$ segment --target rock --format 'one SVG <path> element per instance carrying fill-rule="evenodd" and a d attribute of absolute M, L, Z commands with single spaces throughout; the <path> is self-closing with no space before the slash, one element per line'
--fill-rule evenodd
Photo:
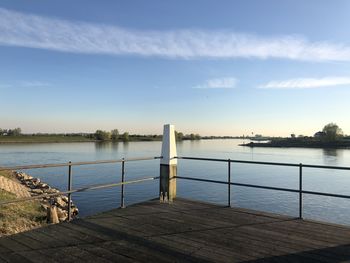
<path fill-rule="evenodd" d="M 42 193 L 44 192 L 40 189 L 32 189 L 31 192 L 38 195 L 44 194 Z"/>
<path fill-rule="evenodd" d="M 60 192 L 59 191 L 59 190 L 52 188 L 51 189 L 47 189 L 45 192 L 49 194 L 52 194 Z"/>
<path fill-rule="evenodd" d="M 44 195 L 41 201 L 41 207 L 47 211 L 47 223 L 56 223 L 68 220 L 68 196 L 60 195 L 60 191 L 58 189 L 52 188 L 47 184 L 42 182 L 39 178 L 35 178 L 26 174 L 22 172 L 15 172 L 14 174 L 21 183 L 30 189 L 30 191 L 33 196 L 40 195 Z M 79 211 L 75 204 L 71 200 L 71 208 L 72 218 L 78 215 Z M 52 196 L 46 196 L 51 194 L 59 194 Z"/>
<path fill-rule="evenodd" d="M 37 187 L 33 184 L 32 180 L 25 180 L 24 183 L 27 187 L 29 187 L 33 189 Z"/>
<path fill-rule="evenodd" d="M 21 180 L 21 181 L 26 180 L 31 180 L 33 177 L 26 174 L 22 172 L 17 172 L 16 174 L 17 178 Z"/>
<path fill-rule="evenodd" d="M 47 209 L 47 222 L 51 224 L 54 224 L 59 223 L 58 214 L 57 215 L 57 210 L 56 206 L 52 206 Z"/>
<path fill-rule="evenodd" d="M 39 188 L 44 189 L 49 189 L 50 187 L 51 186 L 47 186 L 49 185 L 44 183 L 39 183 L 38 186 Z"/>
<path fill-rule="evenodd" d="M 31 180 L 33 185 L 36 187 L 39 186 L 40 182 L 41 182 L 39 178 L 35 178 Z"/>
<path fill-rule="evenodd" d="M 46 212 L 49 207 L 49 204 L 45 203 L 44 203 L 40 205 L 42 206 L 40 207 L 42 207 Z"/>
<path fill-rule="evenodd" d="M 68 216 L 68 215 L 67 211 L 63 210 L 59 208 L 57 208 L 57 215 L 60 222 L 65 221 L 67 220 Z"/>
<path fill-rule="evenodd" d="M 20 176 L 24 179 L 22 180 L 32 180 L 33 178 L 34 177 L 24 174 Z"/>
<path fill-rule="evenodd" d="M 63 208 L 67 206 L 66 202 L 63 200 L 62 201 L 62 197 L 56 197 L 55 200 L 56 204 L 57 202 L 58 207 L 59 207 Z"/>
<path fill-rule="evenodd" d="M 79 211 L 77 207 L 73 207 L 72 210 L 72 215 L 74 216 L 78 215 Z"/>

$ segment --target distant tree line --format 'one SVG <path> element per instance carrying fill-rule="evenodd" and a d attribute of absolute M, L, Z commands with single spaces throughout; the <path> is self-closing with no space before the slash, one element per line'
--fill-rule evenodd
<path fill-rule="evenodd" d="M 110 131 L 98 130 L 93 134 L 93 135 L 96 140 L 105 141 L 122 141 L 126 142 L 130 140 L 130 137 L 128 132 L 125 132 L 121 134 L 119 133 L 118 129 L 114 129 Z"/>
<path fill-rule="evenodd" d="M 104 141 L 124 141 L 122 142 L 131 141 L 158 141 L 162 139 L 162 135 L 141 135 L 135 134 L 131 135 L 127 132 L 125 132 L 121 134 L 119 133 L 118 129 L 114 129 L 110 131 L 98 130 L 93 134 L 93 138 L 97 140 Z M 178 141 L 187 140 L 200 140 L 201 138 L 202 137 L 198 134 L 194 134 L 194 133 L 184 135 L 182 132 L 175 131 L 176 140 Z"/>
<path fill-rule="evenodd" d="M 200 140 L 201 138 L 202 137 L 198 134 L 195 134 L 193 133 L 185 135 L 181 132 L 175 131 L 175 136 L 177 141 L 186 140 Z"/>
<path fill-rule="evenodd" d="M 8 129 L 4 129 L 0 128 L 0 136 L 17 136 L 21 135 L 22 131 L 21 132 L 21 128 Z"/>
<path fill-rule="evenodd" d="M 102 141 L 149 141 L 160 140 L 162 139 L 162 135 L 131 135 L 127 132 L 120 134 L 118 130 L 119 129 L 115 129 L 110 131 L 98 130 L 94 133 L 94 139 Z M 194 134 L 194 133 L 184 135 L 182 132 L 175 131 L 175 136 L 177 141 L 188 140 L 200 140 L 201 138 L 202 137 L 198 134 Z"/>
<path fill-rule="evenodd" d="M 97 130 L 93 133 L 40 133 L 22 134 L 21 128 L 7 129 L 0 129 L 0 136 L 22 136 L 55 137 L 85 137 L 92 140 L 103 141 L 121 141 L 125 142 L 130 141 L 157 141 L 162 140 L 162 135 L 145 135 L 133 134 L 131 135 L 127 132 L 120 133 L 118 129 L 114 129 L 110 131 L 101 130 Z M 200 140 L 202 137 L 198 134 L 193 133 L 184 135 L 182 132 L 175 131 L 176 141 L 189 140 Z"/>
<path fill-rule="evenodd" d="M 337 124 L 333 123 L 327 123 L 323 128 L 323 129 L 317 132 L 312 136 L 308 136 L 300 135 L 296 136 L 295 133 L 291 134 L 290 138 L 285 138 L 288 140 L 303 142 L 311 142 L 309 141 L 324 143 L 335 143 L 340 142 L 346 140 L 348 140 L 350 137 L 345 135 L 344 134 L 342 130 Z M 281 138 L 280 138 L 276 140 L 281 140 Z"/>
<path fill-rule="evenodd" d="M 322 131 L 319 131 L 315 133 L 313 137 L 309 137 L 301 135 L 300 134 L 297 138 L 295 134 L 291 134 L 291 138 L 294 139 L 312 139 L 325 142 L 333 142 L 341 140 L 347 137 L 348 136 L 345 136 L 342 130 L 337 124 L 333 123 L 328 123 L 323 127 Z"/>

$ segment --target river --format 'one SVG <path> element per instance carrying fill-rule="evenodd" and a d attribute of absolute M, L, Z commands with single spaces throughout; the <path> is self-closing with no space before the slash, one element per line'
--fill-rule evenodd
<path fill-rule="evenodd" d="M 161 142 L 97 143 L 53 143 L 31 144 L 0 144 L 0 166 L 7 166 L 31 164 L 56 163 L 71 161 L 89 161 L 139 157 L 160 156 Z M 342 149 L 334 150 L 299 148 L 253 148 L 238 146 L 244 141 L 237 139 L 219 140 L 182 141 L 177 144 L 179 156 L 226 158 L 253 161 L 285 162 L 339 166 L 350 166 L 350 150 Z M 294 216 L 298 216 L 298 194 L 261 189 L 232 186 L 232 205 L 241 207 Z M 298 189 L 298 167 L 265 166 L 261 165 L 232 163 L 232 181 L 237 182 Z M 350 200 L 310 195 L 304 195 L 304 218 L 350 225 Z M 350 195 L 350 171 L 328 170 L 305 168 L 303 172 L 303 190 L 309 190 Z M 73 199 L 80 211 L 80 216 L 85 216 L 120 206 L 120 189 L 117 187 L 74 194 Z M 120 164 L 104 164 L 73 167 L 73 188 L 97 184 L 120 182 L 121 170 Z M 227 204 L 227 186 L 179 179 L 177 188 L 178 196 L 221 204 Z M 178 175 L 219 180 L 227 180 L 227 163 L 221 163 L 198 161 L 178 160 Z M 158 181 L 152 181 L 126 186 L 126 205 L 157 197 L 159 188 Z M 36 169 L 25 171 L 30 175 L 38 177 L 52 186 L 66 191 L 67 183 L 67 167 L 59 168 Z M 159 159 L 149 161 L 131 162 L 126 164 L 126 180 L 159 175 Z"/>

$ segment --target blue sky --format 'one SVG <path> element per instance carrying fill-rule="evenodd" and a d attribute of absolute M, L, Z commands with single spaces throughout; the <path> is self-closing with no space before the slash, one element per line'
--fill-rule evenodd
<path fill-rule="evenodd" d="M 348 120 L 350 89 L 350 37 L 348 33 L 350 2 L 345 0 L 333 1 L 249 1 L 132 1 L 29 1 L 3 0 L 0 5 L 0 101 L 2 110 L 0 114 L 0 128 L 22 127 L 24 132 L 90 132 L 100 129 L 109 130 L 115 128 L 133 133 L 161 133 L 163 123 L 174 123 L 178 131 L 199 133 L 203 135 L 230 135 L 257 134 L 286 136 L 292 133 L 310 135 L 330 122 L 336 122 L 346 133 L 350 134 L 350 124 Z"/>

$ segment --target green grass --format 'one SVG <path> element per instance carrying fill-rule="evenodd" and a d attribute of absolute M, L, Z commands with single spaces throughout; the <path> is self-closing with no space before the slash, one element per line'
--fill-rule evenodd
<path fill-rule="evenodd" d="M 4 205 L 0 206 L 0 236 L 13 234 L 29 230 L 46 224 L 46 212 L 42 209 L 39 201 L 25 201 L 27 202 L 22 202 Z M 4 190 L 0 189 L 0 202 L 4 201 L 17 199 L 15 195 Z M 10 177 L 9 178 L 13 177 L 11 172 L 5 171 L 0 171 L 0 176 Z"/>
<path fill-rule="evenodd" d="M 19 136 L 0 136 L 0 144 L 3 143 L 54 143 L 77 142 L 94 142 L 97 140 L 83 136 L 75 136 L 53 135 L 37 135 L 33 136 L 29 135 L 21 135 Z M 161 141 L 161 136 L 150 136 L 134 135 L 130 135 L 129 137 L 129 141 Z M 122 138 L 121 138 L 116 142 L 122 142 Z M 106 140 L 106 142 L 112 142 L 112 140 Z"/>
<path fill-rule="evenodd" d="M 33 136 L 27 135 L 23 135 L 19 136 L 0 136 L 0 143 L 51 143 L 72 142 L 88 142 L 93 141 L 95 140 L 82 136 L 71 136 L 51 135 L 37 135 Z"/>
<path fill-rule="evenodd" d="M 12 171 L 0 171 L 0 176 L 3 176 L 7 178 L 14 179 L 14 176 Z"/>

